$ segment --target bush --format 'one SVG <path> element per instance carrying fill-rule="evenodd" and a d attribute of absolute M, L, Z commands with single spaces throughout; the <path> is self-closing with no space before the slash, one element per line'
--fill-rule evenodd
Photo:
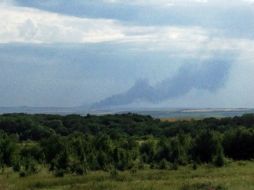
<path fill-rule="evenodd" d="M 39 172 L 39 170 L 38 165 L 36 161 L 30 158 L 22 158 L 21 163 L 18 163 L 14 165 L 13 170 L 15 171 L 19 171 L 20 173 L 19 172 L 20 177 L 25 177 Z"/>
<path fill-rule="evenodd" d="M 225 164 L 225 160 L 223 155 L 220 154 L 216 156 L 214 162 L 215 166 L 219 167 L 223 167 Z"/>
<path fill-rule="evenodd" d="M 208 163 L 212 162 L 215 156 L 218 155 L 219 151 L 222 151 L 221 146 L 222 148 L 221 143 L 220 136 L 217 132 L 206 130 L 199 134 L 200 135 L 196 138 L 195 143 L 192 149 L 193 157 L 194 161 L 199 161 L 204 163 Z"/>
<path fill-rule="evenodd" d="M 19 163 L 18 161 L 14 163 L 12 167 L 13 171 L 15 172 L 19 172 L 21 169 L 20 161 Z"/>
<path fill-rule="evenodd" d="M 138 169 L 142 170 L 145 169 L 145 165 L 143 161 L 141 160 L 138 164 Z"/>
<path fill-rule="evenodd" d="M 64 177 L 65 171 L 66 170 L 60 169 L 56 169 L 58 170 L 54 170 L 54 175 L 57 177 Z"/>
<path fill-rule="evenodd" d="M 193 162 L 192 168 L 193 170 L 197 170 L 198 165 L 197 162 Z"/>
<path fill-rule="evenodd" d="M 164 159 L 160 161 L 158 168 L 161 169 L 169 169 L 170 167 L 170 165 L 166 159 Z"/>
<path fill-rule="evenodd" d="M 130 172 L 132 175 L 137 173 L 137 169 L 138 168 L 134 167 L 132 168 L 131 168 Z"/>
<path fill-rule="evenodd" d="M 19 176 L 22 177 L 26 177 L 27 175 L 28 174 L 24 171 L 20 171 L 22 172 L 19 172 Z"/>
<path fill-rule="evenodd" d="M 210 183 L 199 183 L 195 184 L 186 184 L 181 187 L 181 190 L 226 190 L 227 188 L 223 186 L 219 185 L 215 186 L 217 185 L 213 185 Z"/>
<path fill-rule="evenodd" d="M 114 166 L 110 171 L 110 177 L 114 179 L 116 179 L 119 175 L 119 174 L 116 168 Z"/>
<path fill-rule="evenodd" d="M 77 175 L 83 175 L 87 173 L 88 169 L 87 170 L 87 165 L 86 164 L 78 163 L 74 163 L 76 164 L 72 164 L 70 169 L 72 173 L 75 173 Z"/>
<path fill-rule="evenodd" d="M 176 162 L 174 162 L 171 167 L 172 170 L 178 170 L 179 164 Z"/>

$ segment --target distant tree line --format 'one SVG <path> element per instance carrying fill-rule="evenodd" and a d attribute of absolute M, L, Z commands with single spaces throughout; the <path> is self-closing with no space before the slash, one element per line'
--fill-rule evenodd
<path fill-rule="evenodd" d="M 194 169 L 200 164 L 208 163 L 218 167 L 223 167 L 228 159 L 235 160 L 249 160 L 254 159 L 254 114 L 248 114 L 241 117 L 227 118 L 218 119 L 214 118 L 199 120 L 164 122 L 149 116 L 143 116 L 129 113 L 127 114 L 122 114 L 99 116 L 85 115 L 87 116 L 73 115 L 62 116 L 58 115 L 38 115 L 16 114 L 5 114 L 0 116 L 0 168 L 2 173 L 7 168 L 12 168 L 15 172 L 19 172 L 20 176 L 26 176 L 39 172 L 41 168 L 46 168 L 57 176 L 62 176 L 65 174 L 70 174 L 83 175 L 89 171 L 100 170 L 110 171 L 125 170 L 135 171 L 148 167 L 156 169 L 176 169 L 182 165 L 192 164 Z"/>

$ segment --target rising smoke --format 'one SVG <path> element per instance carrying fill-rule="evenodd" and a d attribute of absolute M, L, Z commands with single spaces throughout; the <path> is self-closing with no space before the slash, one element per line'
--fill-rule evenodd
<path fill-rule="evenodd" d="M 127 105 L 137 101 L 146 102 L 157 103 L 174 98 L 177 98 L 185 95 L 193 89 L 206 90 L 211 92 L 215 92 L 219 89 L 223 87 L 226 83 L 233 59 L 226 57 L 222 58 L 215 58 L 199 62 L 200 63 L 187 63 L 183 65 L 173 77 L 164 80 L 153 86 L 151 86 L 147 80 L 139 80 L 128 90 L 124 93 L 114 95 L 103 100 L 93 105 L 94 109 L 111 107 Z"/>

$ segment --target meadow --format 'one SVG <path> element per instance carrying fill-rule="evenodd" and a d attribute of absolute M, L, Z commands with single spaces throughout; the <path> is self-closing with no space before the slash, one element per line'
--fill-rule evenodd
<path fill-rule="evenodd" d="M 101 171 L 91 172 L 83 176 L 79 176 L 67 175 L 62 178 L 58 178 L 43 169 L 38 173 L 34 175 L 22 178 L 20 178 L 18 174 L 8 171 L 0 175 L 0 189 L 3 190 L 120 190 L 118 189 L 125 190 L 228 190 L 254 190 L 254 161 L 240 161 L 238 162 L 232 162 L 221 168 L 217 168 L 210 165 L 203 165 L 194 170 L 191 165 L 177 168 L 179 170 L 157 170 L 147 169 L 135 171 L 136 172 L 130 171 L 118 172 L 117 174 L 113 174 Z"/>

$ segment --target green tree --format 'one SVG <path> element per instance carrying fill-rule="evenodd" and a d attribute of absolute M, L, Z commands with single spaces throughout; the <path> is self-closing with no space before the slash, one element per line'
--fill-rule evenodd
<path fill-rule="evenodd" d="M 15 154 L 16 146 L 15 139 L 10 137 L 6 134 L 2 132 L 0 132 L 0 166 L 2 170 L 3 171 L 6 166 L 9 167 L 11 167 L 13 163 L 13 161 Z"/>
<path fill-rule="evenodd" d="M 141 144 L 140 151 L 142 157 L 144 162 L 149 163 L 153 162 L 153 161 L 155 157 L 156 149 L 156 145 L 154 141 L 152 140 L 148 140 L 148 141 Z"/>
<path fill-rule="evenodd" d="M 221 140 L 219 134 L 213 131 L 207 130 L 202 132 L 201 132 L 195 140 L 195 143 L 193 147 L 193 159 L 196 161 L 206 162 L 207 163 L 212 162 L 217 153 L 218 153 L 220 146 L 217 145 L 221 144 Z"/>
<path fill-rule="evenodd" d="M 217 149 L 217 153 L 214 159 L 214 163 L 217 167 L 221 167 L 225 165 L 225 158 L 222 146 L 221 144 L 216 145 L 218 146 Z"/>

